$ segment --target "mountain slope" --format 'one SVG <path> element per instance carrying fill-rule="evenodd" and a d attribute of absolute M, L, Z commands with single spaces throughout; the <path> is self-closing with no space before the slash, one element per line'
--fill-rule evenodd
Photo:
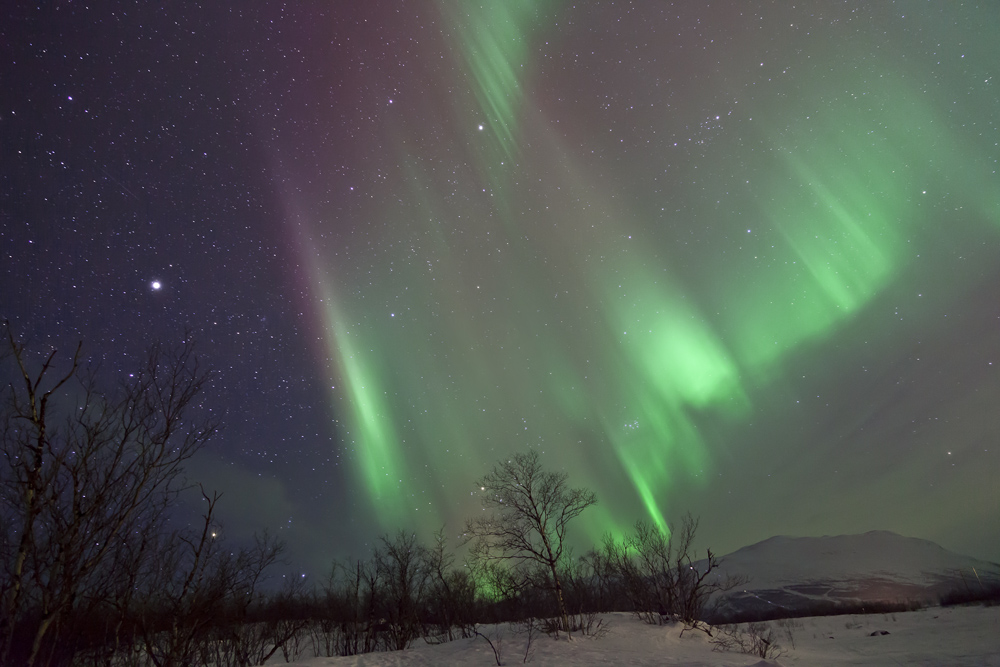
<path fill-rule="evenodd" d="M 886 531 L 872 531 L 865 534 L 816 537 L 775 537 L 741 549 L 722 558 L 722 573 L 749 576 L 748 584 L 720 598 L 720 610 L 726 613 L 762 616 L 809 613 L 829 613 L 842 609 L 891 604 L 937 603 L 943 595 L 954 592 L 975 592 L 1000 585 L 1000 565 L 957 554 L 927 540 L 905 537 Z"/>

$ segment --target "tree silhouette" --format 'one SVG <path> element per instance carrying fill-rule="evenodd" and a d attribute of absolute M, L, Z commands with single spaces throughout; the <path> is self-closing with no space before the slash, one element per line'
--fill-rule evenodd
<path fill-rule="evenodd" d="M 199 366 L 188 341 L 173 349 L 152 346 L 142 366 L 125 378 L 116 392 L 99 391 L 94 375 L 82 367 L 81 344 L 62 370 L 57 369 L 57 351 L 34 359 L 15 338 L 8 323 L 4 373 L 10 379 L 0 411 L 0 664 L 35 664 L 50 662 L 60 627 L 85 604 L 95 605 L 110 594 L 113 575 L 136 570 L 130 559 L 149 557 L 143 541 L 161 527 L 165 512 L 181 489 L 183 465 L 215 433 L 214 421 L 187 416 L 210 375 Z"/>
<path fill-rule="evenodd" d="M 512 561 L 523 577 L 531 577 L 532 565 L 544 575 L 546 587 L 551 591 L 556 602 L 563 630 L 569 633 L 570 625 L 558 569 L 564 554 L 566 532 L 569 522 L 590 506 L 596 503 L 596 497 L 591 491 L 581 488 L 568 488 L 566 482 L 568 475 L 543 470 L 535 451 L 514 454 L 510 459 L 498 462 L 478 483 L 484 508 L 491 511 L 484 516 L 468 521 L 466 525 L 467 540 L 473 541 L 473 555 L 486 562 Z"/>

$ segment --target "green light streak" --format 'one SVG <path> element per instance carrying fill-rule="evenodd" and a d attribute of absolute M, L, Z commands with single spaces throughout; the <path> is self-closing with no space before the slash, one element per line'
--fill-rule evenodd
<path fill-rule="evenodd" d="M 896 263 L 892 257 L 897 243 L 891 227 L 884 222 L 884 214 L 873 197 L 852 205 L 844 203 L 846 197 L 864 191 L 849 185 L 837 188 L 837 194 L 821 181 L 811 187 L 822 211 L 818 218 L 803 224 L 788 224 L 784 221 L 777 221 L 777 225 L 784 235 L 792 251 L 799 257 L 828 303 L 846 313 L 851 313 L 873 296 L 889 275 Z M 815 182 L 815 177 L 802 165 L 799 169 L 803 182 Z"/>
<path fill-rule="evenodd" d="M 539 23 L 539 15 L 546 8 L 557 4 L 549 0 L 515 0 L 478 4 L 441 0 L 439 4 L 440 11 L 455 33 L 458 50 L 474 83 L 472 89 L 486 122 L 504 155 L 509 159 L 517 153 L 518 137 L 518 121 L 524 97 L 522 79 L 529 55 L 529 38 L 532 28 Z"/>
<path fill-rule="evenodd" d="M 324 320 L 327 333 L 326 340 L 329 356 L 337 361 L 338 377 L 332 380 L 341 384 L 347 391 L 338 391 L 335 384 L 329 391 L 336 412 L 343 414 L 345 406 L 348 411 L 343 421 L 350 426 L 341 435 L 348 442 L 353 442 L 354 455 L 351 460 L 370 498 L 376 507 L 380 521 L 388 528 L 398 525 L 405 517 L 405 499 L 407 495 L 402 474 L 405 458 L 393 425 L 392 409 L 385 396 L 373 356 L 364 354 L 355 343 L 356 336 L 348 330 L 328 278 L 319 271 L 317 264 L 314 260 L 310 266 L 313 282 L 318 288 L 324 308 Z"/>
<path fill-rule="evenodd" d="M 640 510 L 663 532 L 681 480 L 705 481 L 720 454 L 739 445 L 753 399 L 790 375 L 789 358 L 836 335 L 870 308 L 914 261 L 915 238 L 935 238 L 921 195 L 941 172 L 951 175 L 954 195 L 992 223 L 1000 224 L 1000 209 L 983 148 L 973 170 L 962 159 L 978 149 L 952 132 L 929 99 L 901 80 L 846 86 L 870 91 L 864 103 L 825 99 L 831 84 L 800 77 L 794 89 L 770 88 L 767 94 L 795 92 L 795 104 L 760 103 L 745 124 L 704 144 L 704 154 L 662 158 L 680 163 L 656 181 L 655 206 L 634 204 L 622 195 L 626 178 L 643 179 L 670 146 L 657 143 L 674 125 L 629 149 L 636 161 L 597 162 L 610 142 L 565 133 L 527 98 L 540 8 L 555 5 L 524 0 L 480 5 L 444 0 L 438 3 L 458 65 L 452 136 L 422 136 L 417 123 L 389 124 L 388 187 L 351 211 L 350 229 L 359 228 L 357 250 L 335 272 L 321 255 L 309 275 L 320 288 L 323 334 L 339 375 L 333 395 L 355 451 L 351 461 L 362 492 L 387 528 L 404 521 L 426 531 L 459 524 L 468 508 L 469 484 L 501 455 L 530 446 L 546 453 L 545 465 L 570 468 L 572 483 L 594 488 L 602 502 L 586 518 L 591 536 L 632 524 Z M 645 118 L 637 107 L 626 114 L 608 101 L 608 113 L 590 129 L 602 133 Z M 691 232 L 691 247 L 662 230 L 670 224 Z M 676 218 L 642 219 L 649 210 L 679 211 Z M 718 423 L 730 442 L 704 428 Z M 652 102 L 680 104 L 667 96 Z"/>
<path fill-rule="evenodd" d="M 802 344 L 827 338 L 866 307 L 874 297 L 891 284 L 914 255 L 909 241 L 920 227 L 924 214 L 919 210 L 920 184 L 914 182 L 914 166 L 927 162 L 929 156 L 906 135 L 912 130 L 910 124 L 888 123 L 870 108 L 847 103 L 825 104 L 806 98 L 802 105 L 822 109 L 772 138 L 778 158 L 760 162 L 754 191 L 758 217 L 766 224 L 751 224 L 759 235 L 773 229 L 771 247 L 760 247 L 754 253 L 754 260 L 741 263 L 736 271 L 726 271 L 728 289 L 736 288 L 738 297 L 727 299 L 727 328 L 737 333 L 732 342 L 736 356 L 755 373 L 769 376 L 778 371 L 783 357 Z M 919 126 L 927 122 L 925 104 L 910 98 L 905 89 L 886 81 L 884 99 L 868 100 L 870 107 L 898 108 L 903 99 L 911 122 Z M 857 128 L 878 128 L 878 132 L 856 132 Z"/>
<path fill-rule="evenodd" d="M 697 430 L 692 411 L 711 410 L 736 418 L 746 410 L 746 398 L 740 385 L 738 368 L 711 329 L 680 296 L 635 267 L 646 262 L 633 253 L 628 262 L 616 267 L 613 279 L 605 281 L 602 298 L 607 323 L 619 337 L 618 344 L 621 366 L 615 393 L 623 402 L 622 414 L 604 414 L 604 429 L 641 500 L 649 517 L 662 532 L 670 532 L 664 513 L 666 502 L 664 492 L 678 475 L 698 474 L 708 463 L 703 441 Z"/>
<path fill-rule="evenodd" d="M 359 466 L 374 499 L 381 504 L 391 505 L 391 499 L 398 491 L 399 474 L 398 467 L 402 453 L 397 446 L 398 438 L 394 432 L 390 407 L 381 398 L 378 383 L 370 362 L 362 358 L 348 335 L 336 321 L 336 315 L 332 313 L 329 317 L 338 345 L 341 365 L 354 410 L 354 420 L 360 431 L 358 439 Z"/>

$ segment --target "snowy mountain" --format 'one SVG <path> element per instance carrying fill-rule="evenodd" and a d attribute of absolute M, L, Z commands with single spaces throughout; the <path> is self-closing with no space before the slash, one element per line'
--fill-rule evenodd
<path fill-rule="evenodd" d="M 942 596 L 953 593 L 974 593 L 1000 585 L 1000 565 L 951 552 L 930 541 L 906 537 L 887 531 L 872 531 L 865 534 L 816 537 L 774 537 L 741 549 L 722 558 L 722 573 L 748 576 L 748 584 L 722 597 L 720 610 L 764 616 L 810 613 L 829 613 L 839 610 L 939 602 Z"/>

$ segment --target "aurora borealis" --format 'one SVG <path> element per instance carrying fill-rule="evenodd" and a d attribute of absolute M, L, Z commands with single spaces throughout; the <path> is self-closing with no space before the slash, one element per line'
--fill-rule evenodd
<path fill-rule="evenodd" d="M 452 536 L 479 506 L 474 482 L 495 459 L 528 447 L 598 495 L 599 504 L 579 520 L 581 545 L 644 518 L 664 527 L 688 510 L 701 515 L 702 539 L 720 554 L 775 534 L 820 535 L 883 529 L 935 540 L 950 549 L 1000 561 L 1000 177 L 1000 96 L 995 78 L 1000 11 L 990 3 L 713 3 L 423 0 L 405 3 L 245 3 L 239 8 L 82 9 L 71 4 L 26 11 L 4 75 L 15 95 L 0 112 L 4 133 L 4 273 L 3 315 L 40 341 L 84 338 L 113 366 L 151 337 L 190 330 L 220 374 L 216 396 L 229 425 L 194 473 L 228 495 L 223 512 L 235 534 L 265 525 L 282 531 L 296 562 L 311 570 L 403 525 L 428 536 L 444 524 Z M 112 31 L 101 43 L 70 30 L 80 23 Z"/>

